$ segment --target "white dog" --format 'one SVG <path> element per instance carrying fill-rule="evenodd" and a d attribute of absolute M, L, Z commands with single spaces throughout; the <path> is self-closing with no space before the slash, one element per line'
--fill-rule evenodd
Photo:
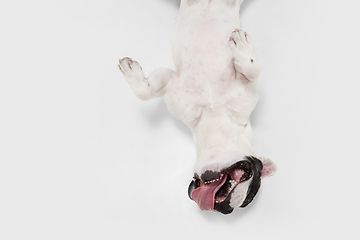
<path fill-rule="evenodd" d="M 172 50 L 176 71 L 163 68 L 157 69 L 147 79 L 144 75 L 139 63 L 127 57 L 120 60 L 119 66 L 137 97 L 143 100 L 147 100 L 158 97 L 163 97 L 171 114 L 185 123 L 192 131 L 197 151 L 197 159 L 194 169 L 194 178 L 189 187 L 189 197 L 197 203 L 202 210 L 216 211 L 226 214 L 231 213 L 235 207 L 246 207 L 255 196 L 260 186 L 261 178 L 274 174 L 276 170 L 275 165 L 268 159 L 254 156 L 251 145 L 252 130 L 249 120 L 250 115 L 258 100 L 257 81 L 260 70 L 258 61 L 252 43 L 248 34 L 239 29 L 240 25 L 239 11 L 242 0 L 182 0 L 178 17 L 175 25 L 172 43 Z"/>

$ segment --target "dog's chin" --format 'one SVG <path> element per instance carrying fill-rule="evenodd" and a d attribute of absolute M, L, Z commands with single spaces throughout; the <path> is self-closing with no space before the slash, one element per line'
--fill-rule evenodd
<path fill-rule="evenodd" d="M 196 173 L 192 182 L 190 183 L 188 191 L 189 197 L 197 203 L 201 210 L 214 211 L 220 212 L 224 214 L 228 214 L 232 212 L 234 208 L 241 207 L 245 207 L 253 200 L 260 186 L 262 165 L 261 161 L 253 157 L 246 157 L 246 159 L 238 162 L 218 172 L 210 171 L 206 171 L 199 177 Z"/>

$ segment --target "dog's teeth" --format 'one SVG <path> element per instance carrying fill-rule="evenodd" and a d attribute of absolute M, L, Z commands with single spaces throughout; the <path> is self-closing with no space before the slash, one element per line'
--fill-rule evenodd
<path fill-rule="evenodd" d="M 213 183 L 213 182 L 221 180 L 219 179 L 212 179 L 214 180 L 205 181 L 205 184 Z"/>
<path fill-rule="evenodd" d="M 230 180 L 229 182 L 231 183 L 230 190 L 232 190 L 236 185 L 237 184 L 235 180 Z"/>

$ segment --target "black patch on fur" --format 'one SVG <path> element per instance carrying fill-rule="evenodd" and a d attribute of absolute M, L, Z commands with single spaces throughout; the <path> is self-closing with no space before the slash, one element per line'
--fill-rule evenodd
<path fill-rule="evenodd" d="M 261 184 L 261 173 L 263 166 L 262 162 L 258 159 L 252 156 L 247 156 L 246 159 L 250 162 L 252 166 L 253 176 L 251 184 L 250 184 L 248 189 L 247 196 L 243 203 L 240 207 L 243 208 L 247 206 L 253 200 L 259 189 Z"/>
<path fill-rule="evenodd" d="M 253 61 L 255 60 L 251 59 L 251 63 L 255 62 Z"/>
<path fill-rule="evenodd" d="M 188 195 L 191 200 L 193 200 L 191 196 L 192 193 L 195 189 L 195 180 L 193 180 L 190 184 L 188 188 Z"/>

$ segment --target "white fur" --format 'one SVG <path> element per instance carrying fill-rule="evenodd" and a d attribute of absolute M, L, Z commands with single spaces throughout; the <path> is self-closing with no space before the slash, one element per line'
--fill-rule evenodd
<path fill-rule="evenodd" d="M 248 189 L 250 184 L 250 181 L 245 181 L 243 182 L 238 184 L 234 190 L 231 196 L 230 202 L 230 206 L 233 208 L 236 208 L 242 205 L 242 204 L 246 198 Z"/>
<path fill-rule="evenodd" d="M 257 80 L 260 70 L 250 38 L 242 31 L 235 29 L 240 28 L 239 10 L 242 0 L 182 0 L 172 39 L 172 48 L 176 71 L 168 69 L 158 69 L 146 79 L 139 64 L 129 58 L 120 59 L 120 68 L 137 96 L 143 100 L 163 96 L 170 113 L 188 125 L 192 131 L 197 151 L 197 161 L 194 167 L 194 172 L 200 175 L 207 170 L 218 171 L 253 154 L 251 144 L 252 130 L 249 119 L 250 115 L 258 100 Z"/>

